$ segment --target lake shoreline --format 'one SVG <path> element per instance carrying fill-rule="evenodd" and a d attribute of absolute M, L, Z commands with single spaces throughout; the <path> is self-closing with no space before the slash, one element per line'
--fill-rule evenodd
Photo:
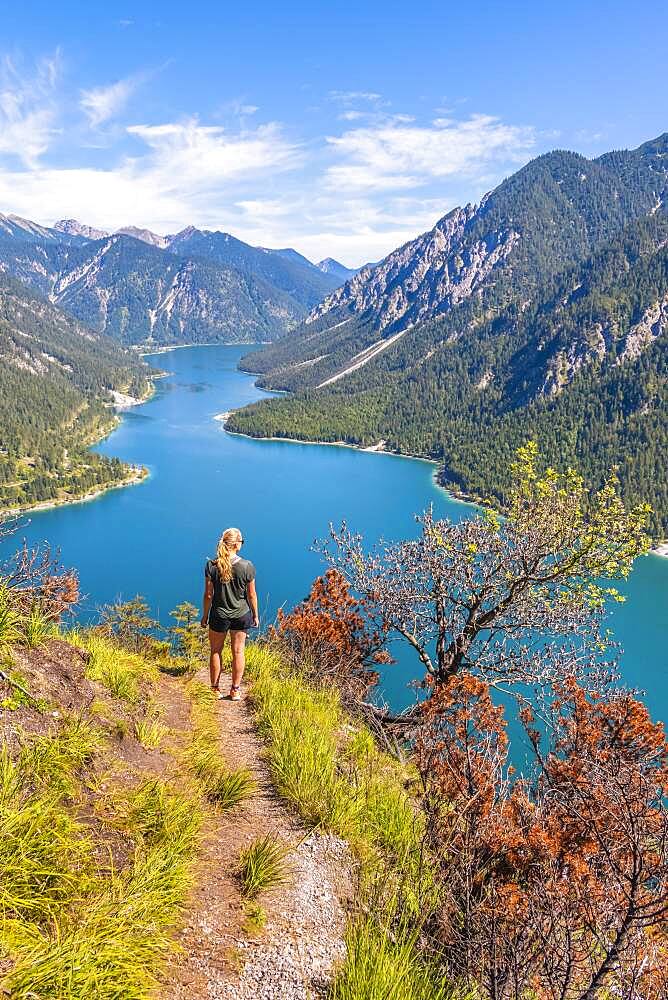
<path fill-rule="evenodd" d="M 146 350 L 139 350 L 137 353 L 142 357 L 156 356 L 178 350 L 189 348 L 212 347 L 219 347 L 223 346 L 232 347 L 239 347 L 268 346 L 273 342 L 271 341 L 260 342 L 254 341 L 252 342 L 215 342 L 166 345 Z M 147 345 L 135 345 L 139 348 Z M 242 369 L 237 370 L 242 371 Z"/>
<path fill-rule="evenodd" d="M 426 463 L 435 467 L 432 477 L 435 486 L 446 494 L 452 501 L 468 505 L 477 505 L 478 501 L 462 493 L 456 493 L 439 483 L 437 474 L 440 463 L 436 460 L 422 456 L 386 450 L 383 446 L 384 442 L 380 442 L 374 445 L 364 447 L 342 441 L 324 441 L 272 436 L 258 436 L 232 430 L 225 425 L 232 411 L 215 415 L 213 419 L 221 423 L 224 431 L 231 435 L 246 438 L 250 440 L 281 442 L 313 446 L 326 446 L 346 448 L 368 454 L 376 454 Z"/>
<path fill-rule="evenodd" d="M 0 518 L 10 518 L 76 504 L 92 501 L 115 489 L 136 485 L 148 478 L 150 474 L 147 468 L 130 466 L 131 470 L 130 474 L 122 480 L 101 484 L 91 491 L 77 496 L 65 498 L 54 498 L 14 507 L 0 508 Z M 151 400 L 156 392 L 155 379 L 164 377 L 164 373 L 156 372 L 156 375 L 149 378 L 150 384 L 148 391 L 143 397 L 134 397 L 116 390 L 110 390 L 114 401 L 109 405 L 114 411 L 114 417 L 109 425 L 84 443 L 89 450 L 110 437 L 118 428 L 122 420 L 122 414 Z"/>
<path fill-rule="evenodd" d="M 77 504 L 89 502 L 98 498 L 113 490 L 137 485 L 149 478 L 150 474 L 146 467 L 141 467 L 124 479 L 107 484 L 102 484 L 94 490 L 76 497 L 56 498 L 14 508 L 7 508 L 0 510 L 0 517 L 7 517 L 11 518 Z"/>
<path fill-rule="evenodd" d="M 432 477 L 434 484 L 446 494 L 448 498 L 455 502 L 473 506 L 480 506 L 482 502 L 462 491 L 454 491 L 440 483 L 438 477 L 438 469 L 441 463 L 436 460 L 422 456 L 386 450 L 381 446 L 385 443 L 381 442 L 375 445 L 364 447 L 342 441 L 335 441 L 305 440 L 297 438 L 253 435 L 229 429 L 225 424 L 231 415 L 231 411 L 215 415 L 214 419 L 220 422 L 224 431 L 229 434 L 253 440 L 264 441 L 283 442 L 306 445 L 341 447 L 348 448 L 361 452 L 379 454 L 423 462 L 436 466 Z M 648 554 L 663 558 L 668 558 L 668 539 L 657 544 L 650 549 Z M 255 374 L 245 372 L 243 374 Z"/>

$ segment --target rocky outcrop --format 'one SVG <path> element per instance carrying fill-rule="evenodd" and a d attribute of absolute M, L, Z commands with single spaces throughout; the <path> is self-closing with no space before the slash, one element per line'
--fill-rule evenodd
<path fill-rule="evenodd" d="M 110 234 L 107 231 L 83 224 L 74 219 L 64 219 L 56 222 L 53 227 L 54 231 L 67 235 L 79 237 L 88 240 L 97 240 L 105 238 Z"/>
<path fill-rule="evenodd" d="M 344 313 L 370 314 L 380 332 L 393 331 L 438 315 L 473 294 L 485 281 L 495 267 L 511 253 L 520 235 L 511 229 L 487 234 L 483 239 L 469 239 L 470 224 L 477 216 L 479 208 L 468 205 L 454 210 L 440 220 L 432 230 L 398 249 L 375 266 L 367 266 L 310 313 L 305 322 L 309 324 L 330 316 L 334 322 L 340 321 Z"/>
<path fill-rule="evenodd" d="M 624 339 L 623 347 L 619 355 L 619 362 L 622 363 L 636 358 L 668 330 L 668 296 L 649 307 L 643 314 L 640 320 L 630 328 Z"/>

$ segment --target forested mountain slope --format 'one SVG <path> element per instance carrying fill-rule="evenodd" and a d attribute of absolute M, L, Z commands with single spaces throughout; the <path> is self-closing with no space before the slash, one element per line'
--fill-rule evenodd
<path fill-rule="evenodd" d="M 135 356 L 123 350 L 111 340 L 88 329 L 11 279 L 1 278 L 0 283 L 0 509 L 51 499 L 66 499 L 127 478 L 130 472 L 122 463 L 89 452 L 87 446 L 113 426 L 112 389 L 140 396 L 148 393 L 147 367 Z"/>
<path fill-rule="evenodd" d="M 667 245 L 668 135 L 633 151 L 611 154 L 594 161 L 561 151 L 537 159 L 501 185 L 479 205 L 451 212 L 429 233 L 386 258 L 371 274 L 363 271 L 316 309 L 293 337 L 243 359 L 243 367 L 262 372 L 261 385 L 295 391 L 295 396 L 256 404 L 231 416 L 229 428 L 249 433 L 372 444 L 382 440 L 387 448 L 433 457 L 443 462 L 443 481 L 480 494 L 503 494 L 507 464 L 517 444 L 533 434 L 554 463 L 576 463 L 595 481 L 610 464 L 619 464 L 625 498 L 650 500 L 657 509 L 654 525 L 657 534 L 668 527 L 668 490 L 664 459 L 668 438 L 666 383 L 666 330 L 668 323 Z"/>
<path fill-rule="evenodd" d="M 160 344 L 270 341 L 294 327 L 316 303 L 335 287 L 339 279 L 328 275 L 295 252 L 255 249 L 227 234 L 204 232 L 190 228 L 174 236 L 162 237 L 127 226 L 126 231 L 109 236 L 73 220 L 62 220 L 52 230 L 13 216 L 0 216 L 0 271 L 19 279 L 83 322 L 128 344 Z"/>
<path fill-rule="evenodd" d="M 287 295 L 306 309 L 311 309 L 341 283 L 338 276 L 324 273 L 315 265 L 292 249 L 275 250 L 253 247 L 227 233 L 204 231 L 190 227 L 181 233 L 167 238 L 167 247 L 173 253 L 192 258 L 199 258 L 231 268 L 251 279 L 263 280 Z"/>

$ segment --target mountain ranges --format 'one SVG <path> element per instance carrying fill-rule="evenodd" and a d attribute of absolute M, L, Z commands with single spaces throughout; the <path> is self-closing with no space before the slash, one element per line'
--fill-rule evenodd
<path fill-rule="evenodd" d="M 117 461 L 90 451 L 88 447 L 115 426 L 114 404 L 125 397 L 144 398 L 150 390 L 150 372 L 137 350 L 176 344 L 270 340 L 289 329 L 340 282 L 339 275 L 316 266 L 295 251 L 254 248 L 225 233 L 202 231 L 191 227 L 166 238 L 131 225 L 113 235 L 68 218 L 49 228 L 14 215 L 0 215 L 0 514 L 45 502 L 70 500 L 141 474 Z"/>
<path fill-rule="evenodd" d="M 668 530 L 668 405 L 668 133 L 634 150 L 612 152 L 592 160 L 564 150 L 537 157 L 474 205 L 452 210 L 429 232 L 399 248 L 374 267 L 366 267 L 314 307 L 299 327 L 274 343 L 243 358 L 240 366 L 259 374 L 259 384 L 290 395 L 261 401 L 230 415 L 228 429 L 253 435 L 344 442 L 432 458 L 439 463 L 441 483 L 462 493 L 503 500 L 514 450 L 529 437 L 536 438 L 551 464 L 577 466 L 593 483 L 601 483 L 609 467 L 616 466 L 625 500 L 654 506 L 652 528 L 657 537 Z"/>
<path fill-rule="evenodd" d="M 136 227 L 127 227 L 112 235 L 72 220 L 61 220 L 51 229 L 14 216 L 0 215 L 0 271 L 16 278 L 93 329 L 125 343 L 149 347 L 187 343 L 271 341 L 297 325 L 314 306 L 342 282 L 338 273 L 321 269 L 295 251 L 255 248 L 226 233 L 204 231 L 189 227 L 176 235 L 163 237 Z"/>

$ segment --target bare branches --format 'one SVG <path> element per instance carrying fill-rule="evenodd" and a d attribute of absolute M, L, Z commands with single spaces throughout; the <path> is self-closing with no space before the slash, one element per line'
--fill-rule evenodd
<path fill-rule="evenodd" d="M 72 610 L 79 600 L 79 585 L 78 576 L 75 570 L 64 569 L 48 545 L 29 547 L 24 543 L 15 554 L 0 567 L 0 581 L 13 591 L 17 607 L 26 612 L 33 606 L 38 605 L 42 614 L 54 621 L 59 621 L 65 613 Z"/>
<path fill-rule="evenodd" d="M 431 510 L 418 517 L 419 537 L 365 551 L 362 537 L 352 533 L 344 523 L 339 530 L 331 529 L 331 540 L 322 547 L 328 559 L 362 598 L 376 629 L 400 635 L 415 651 L 427 673 L 440 682 L 467 670 L 508 691 L 517 685 L 544 686 L 561 677 L 565 668 L 602 686 L 613 669 L 600 661 L 607 642 L 600 626 L 607 601 L 620 599 L 616 590 L 599 582 L 627 576 L 635 556 L 646 550 L 646 507 L 626 512 L 617 494 L 613 477 L 600 492 L 590 497 L 575 472 L 538 474 L 535 445 L 519 451 L 514 485 L 505 520 L 490 511 L 457 523 L 435 519 Z"/>

